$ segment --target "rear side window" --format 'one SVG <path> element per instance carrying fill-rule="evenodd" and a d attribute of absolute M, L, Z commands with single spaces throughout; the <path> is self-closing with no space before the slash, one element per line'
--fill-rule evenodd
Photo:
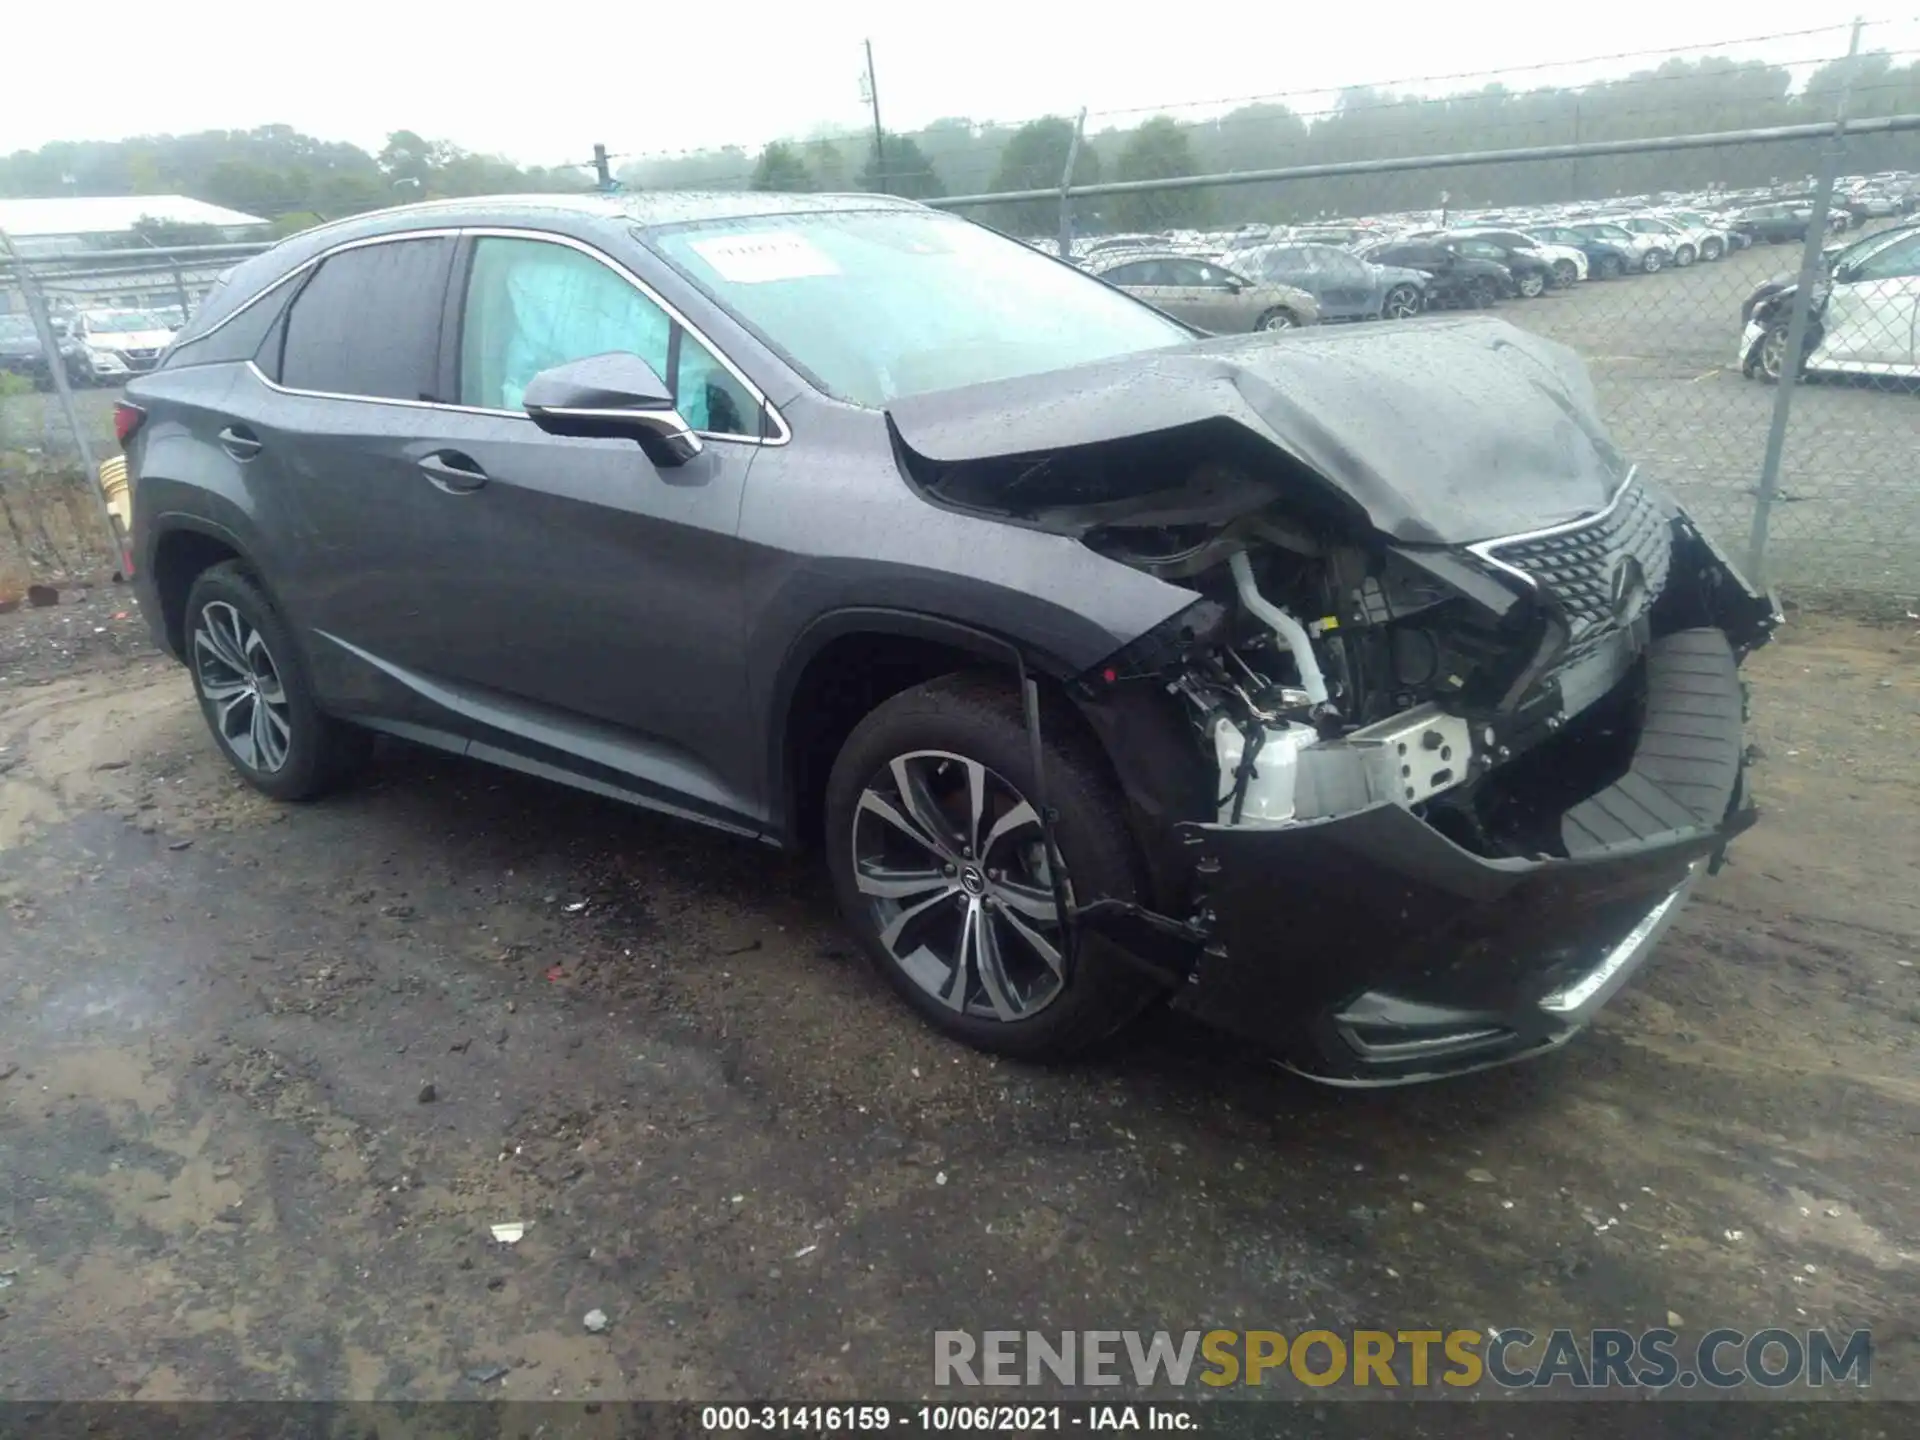
<path fill-rule="evenodd" d="M 325 260 L 294 301 L 286 319 L 278 380 L 288 388 L 332 394 L 413 401 L 433 400 L 442 310 L 454 242 L 449 237 L 389 241 L 344 251 Z"/>
<path fill-rule="evenodd" d="M 161 367 L 168 369 L 223 362 L 245 361 L 253 358 L 285 309 L 289 299 L 299 287 L 296 279 L 290 276 L 209 331 L 178 344 L 169 351 Z"/>

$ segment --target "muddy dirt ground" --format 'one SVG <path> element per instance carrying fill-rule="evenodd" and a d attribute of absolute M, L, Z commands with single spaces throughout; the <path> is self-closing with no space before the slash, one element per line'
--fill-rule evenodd
<path fill-rule="evenodd" d="M 513 776 L 394 744 L 352 791 L 312 807 L 279 807 L 240 787 L 205 737 L 183 673 L 153 653 L 124 591 L 108 587 L 0 618 L 0 1392 L 7 1397 L 909 1397 L 927 1392 L 935 1328 L 1490 1326 L 1874 1327 L 1876 1392 L 1920 1399 L 1920 635 L 1802 615 L 1751 664 L 1763 821 L 1697 899 L 1656 961 L 1582 1038 L 1549 1059 L 1425 1089 L 1356 1095 L 1320 1092 L 1172 1017 L 1151 1019 L 1124 1050 L 1070 1070 L 1028 1069 L 954 1048 L 913 1023 L 848 952 L 816 865 Z M 527 1227 L 512 1247 L 489 1234 L 508 1220 Z"/>

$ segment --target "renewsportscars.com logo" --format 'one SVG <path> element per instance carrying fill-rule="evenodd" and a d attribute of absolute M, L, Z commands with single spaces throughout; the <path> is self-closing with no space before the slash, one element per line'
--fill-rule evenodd
<path fill-rule="evenodd" d="M 1674 1330 L 1554 1329 L 1544 1336 L 1516 1327 L 1486 1333 L 1465 1329 L 1249 1331 L 938 1331 L 934 1333 L 933 1382 L 939 1387 L 1095 1386 L 1254 1386 L 1295 1384 L 1321 1390 L 1335 1386 L 1382 1389 L 1466 1388 L 1488 1384 L 1505 1389 L 1732 1389 L 1750 1385 L 1776 1391 L 1790 1386 L 1871 1385 L 1872 1332 L 1858 1329 L 1839 1338 L 1825 1329 L 1709 1330 L 1687 1345 Z"/>

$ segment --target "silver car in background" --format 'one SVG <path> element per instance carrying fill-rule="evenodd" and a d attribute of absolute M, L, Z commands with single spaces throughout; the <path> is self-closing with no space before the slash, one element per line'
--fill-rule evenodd
<path fill-rule="evenodd" d="M 1123 252 L 1098 257 L 1087 265 L 1090 272 L 1181 321 L 1211 333 L 1230 334 L 1289 329 L 1318 323 L 1320 311 L 1315 296 L 1297 287 L 1274 283 L 1256 283 L 1220 264 L 1170 252 Z"/>

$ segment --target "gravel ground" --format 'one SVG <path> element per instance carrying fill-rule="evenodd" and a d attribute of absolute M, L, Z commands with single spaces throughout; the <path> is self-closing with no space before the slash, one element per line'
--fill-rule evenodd
<path fill-rule="evenodd" d="M 147 652 L 106 589 L 67 606 L 0 617 L 0 1270 L 0 1393 L 12 1398 L 845 1398 L 925 1394 L 934 1328 L 1487 1326 L 1874 1327 L 1876 1394 L 1920 1399 L 1920 1064 L 1920 860 L 1914 842 L 1920 638 L 1899 630 L 1803 616 L 1751 665 L 1763 819 L 1592 1033 L 1545 1060 L 1425 1089 L 1353 1096 L 1312 1089 L 1215 1036 L 1159 1016 L 1111 1053 L 1070 1069 L 1019 1066 L 952 1047 L 918 1025 L 850 955 L 815 865 L 505 773 L 390 745 L 357 787 L 321 805 L 280 807 L 244 789 L 217 758 L 178 669 Z M 1368 1433 L 1356 1407 L 1331 1405 L 1274 1434 Z M 528 1227 L 511 1247 L 489 1233 L 507 1220 Z"/>

